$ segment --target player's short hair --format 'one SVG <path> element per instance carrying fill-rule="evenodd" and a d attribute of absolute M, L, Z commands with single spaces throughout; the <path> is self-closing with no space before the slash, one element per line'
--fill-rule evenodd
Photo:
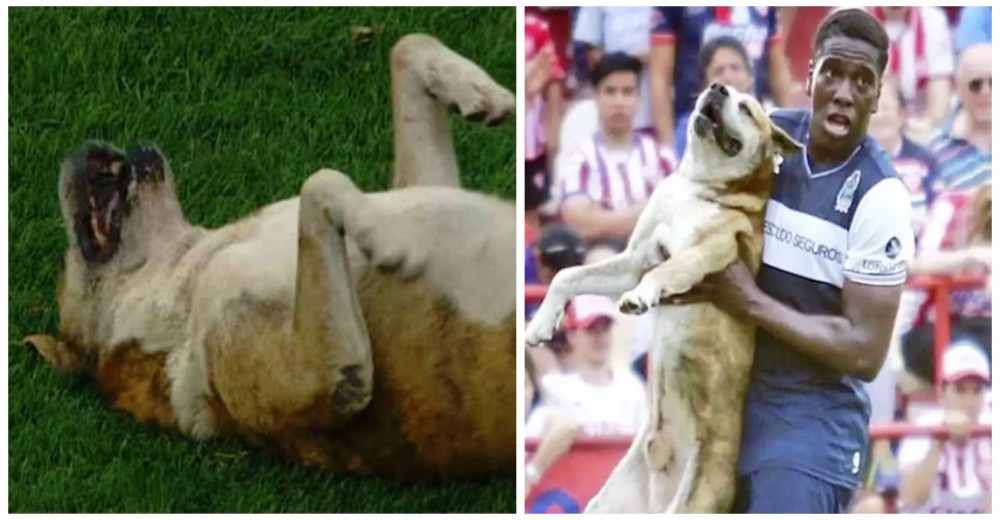
<path fill-rule="evenodd" d="M 834 11 L 823 20 L 817 30 L 814 42 L 814 51 L 818 52 L 824 42 L 831 37 L 840 36 L 863 41 L 871 45 L 877 49 L 878 53 L 876 65 L 880 74 L 884 73 L 888 60 L 889 39 L 883 25 L 873 16 L 863 9 L 855 8 L 845 8 Z"/>
<path fill-rule="evenodd" d="M 625 71 L 634 73 L 637 79 L 637 83 L 643 67 L 640 60 L 634 56 L 623 52 L 615 52 L 603 55 L 595 66 L 591 76 L 592 85 L 596 88 L 604 78 L 613 73 Z"/>
<path fill-rule="evenodd" d="M 719 49 L 730 49 L 737 53 L 746 69 L 752 76 L 753 72 L 752 66 L 746 49 L 742 42 L 734 37 L 728 35 L 724 35 L 715 38 L 704 43 L 699 52 L 699 59 L 700 69 L 703 79 L 707 70 Z"/>

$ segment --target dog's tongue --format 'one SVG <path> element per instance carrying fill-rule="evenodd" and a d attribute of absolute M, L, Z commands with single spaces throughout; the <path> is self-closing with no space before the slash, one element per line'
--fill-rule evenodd
<path fill-rule="evenodd" d="M 116 192 L 102 208 L 98 208 L 92 198 L 91 203 L 93 208 L 91 216 L 91 223 L 94 234 L 99 246 L 104 247 L 107 243 L 107 238 L 111 224 L 112 215 L 119 205 L 119 196 Z"/>

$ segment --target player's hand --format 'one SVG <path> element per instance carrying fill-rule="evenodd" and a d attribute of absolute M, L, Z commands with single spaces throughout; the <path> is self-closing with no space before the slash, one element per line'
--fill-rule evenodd
<path fill-rule="evenodd" d="M 753 298 L 759 291 L 754 275 L 743 261 L 736 261 L 720 272 L 709 275 L 695 290 L 699 293 L 705 294 L 715 305 L 736 317 L 746 317 L 749 305 Z"/>
<path fill-rule="evenodd" d="M 969 438 L 975 422 L 967 414 L 958 410 L 948 410 L 944 412 L 943 420 L 943 424 L 947 430 L 949 435 L 952 440 L 963 441 Z"/>

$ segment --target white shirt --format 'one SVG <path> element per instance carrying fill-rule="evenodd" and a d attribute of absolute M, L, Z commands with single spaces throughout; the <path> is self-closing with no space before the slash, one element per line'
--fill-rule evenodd
<path fill-rule="evenodd" d="M 937 473 L 926 502 L 914 510 L 904 512 L 911 513 L 982 513 L 986 494 L 991 491 L 991 437 L 973 437 L 962 446 L 949 441 L 945 441 Z M 905 437 L 901 444 L 898 455 L 899 469 L 903 472 L 910 470 L 922 462 L 931 448 L 932 439 L 925 437 Z M 939 409 L 929 410 L 913 421 L 918 426 L 941 425 L 943 418 L 943 411 Z M 980 424 L 991 424 L 991 406 L 986 406 L 980 418 Z"/>
<path fill-rule="evenodd" d="M 582 432 L 585 436 L 599 437 L 604 436 L 633 436 L 641 429 L 647 415 L 645 386 L 639 378 L 629 371 L 615 373 L 610 385 L 601 386 L 588 383 L 575 373 L 562 374 L 558 373 L 546 375 L 540 382 L 544 393 L 551 402 L 551 406 L 557 406 L 567 410 L 580 425 Z M 540 437 L 543 432 L 545 419 L 548 410 L 547 405 L 535 410 L 529 418 L 525 430 L 525 437 Z"/>
<path fill-rule="evenodd" d="M 571 197 L 585 196 L 609 210 L 620 210 L 649 199 L 657 183 L 672 172 L 673 164 L 669 152 L 658 146 L 652 137 L 644 134 L 635 134 L 631 147 L 623 150 L 613 150 L 604 145 L 597 136 L 584 140 L 574 155 L 557 169 L 554 186 L 554 198 L 562 202 Z"/>

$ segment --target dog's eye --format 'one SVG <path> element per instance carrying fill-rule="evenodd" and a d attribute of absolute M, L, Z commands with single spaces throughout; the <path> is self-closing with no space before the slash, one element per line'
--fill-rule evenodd
<path fill-rule="evenodd" d="M 752 118 L 752 114 L 751 111 L 746 103 L 740 103 L 739 106 L 740 111 L 747 116 Z"/>

